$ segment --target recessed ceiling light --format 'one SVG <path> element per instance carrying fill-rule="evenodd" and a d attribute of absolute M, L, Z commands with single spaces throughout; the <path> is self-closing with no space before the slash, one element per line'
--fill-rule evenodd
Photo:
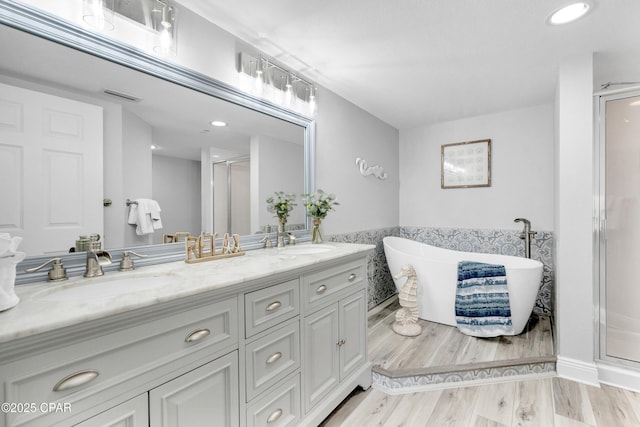
<path fill-rule="evenodd" d="M 227 126 L 226 122 L 222 121 L 218 121 L 216 120 L 211 122 L 211 125 L 217 127 L 222 127 Z"/>
<path fill-rule="evenodd" d="M 555 11 L 549 15 L 547 19 L 547 23 L 554 25 L 559 25 L 568 23 L 576 20 L 586 15 L 590 11 L 592 7 L 590 3 L 586 2 L 576 2 L 565 6 Z"/>

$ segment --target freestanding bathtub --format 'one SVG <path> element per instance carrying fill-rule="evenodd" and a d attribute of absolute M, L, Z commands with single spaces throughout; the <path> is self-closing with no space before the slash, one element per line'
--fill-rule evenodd
<path fill-rule="evenodd" d="M 419 318 L 456 327 L 455 310 L 455 300 L 457 284 L 458 261 L 473 261 L 501 265 L 505 265 L 510 302 L 514 336 L 520 334 L 526 325 L 533 309 L 542 280 L 543 264 L 539 261 L 526 258 L 504 255 L 464 252 L 440 248 L 411 240 L 397 237 L 385 237 L 383 241 L 386 258 L 392 275 L 396 275 L 404 264 L 411 264 L 416 272 L 418 283 L 418 300 Z M 393 280 L 399 289 L 405 283 L 405 279 Z"/>

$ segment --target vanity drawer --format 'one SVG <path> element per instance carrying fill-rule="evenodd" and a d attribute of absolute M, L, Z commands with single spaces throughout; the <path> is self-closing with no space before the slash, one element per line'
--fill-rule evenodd
<path fill-rule="evenodd" d="M 300 314 L 300 291 L 299 278 L 286 282 L 245 294 L 245 336 L 248 338 L 271 327 Z"/>
<path fill-rule="evenodd" d="M 246 385 L 247 401 L 251 400 L 265 389 L 274 384 L 300 367 L 300 329 L 299 320 L 297 319 L 282 327 L 246 345 Z"/>
<path fill-rule="evenodd" d="M 296 374 L 267 392 L 261 397 L 247 406 L 247 415 L 246 419 L 247 427 L 261 427 L 276 426 L 280 427 L 291 426 L 299 426 L 301 418 L 301 395 L 300 374 Z"/>
<path fill-rule="evenodd" d="M 7 425 L 20 426 L 24 424 L 50 426 L 67 416 L 74 415 L 140 387 L 145 390 L 149 383 L 165 375 L 175 376 L 186 363 L 194 363 L 205 357 L 211 357 L 237 347 L 238 327 L 237 296 L 194 308 L 158 319 L 133 325 L 124 330 L 87 338 L 83 341 L 8 364 L 3 367 L 10 374 L 5 376 L 5 400 L 11 402 L 58 402 L 68 404 L 73 412 L 44 414 L 40 412 L 17 414 L 8 414 Z"/>
<path fill-rule="evenodd" d="M 365 285 L 366 281 L 366 268 L 361 261 L 354 261 L 325 269 L 325 270 L 303 276 L 303 284 L 305 311 L 308 314 L 312 311 L 336 300 L 343 291 L 349 289 L 355 290 Z"/>

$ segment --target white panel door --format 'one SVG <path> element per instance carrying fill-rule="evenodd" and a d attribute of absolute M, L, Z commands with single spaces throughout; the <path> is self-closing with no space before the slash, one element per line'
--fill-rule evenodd
<path fill-rule="evenodd" d="M 342 341 L 340 348 L 340 379 L 341 381 L 352 372 L 363 365 L 367 358 L 366 337 L 366 305 L 366 297 L 364 292 L 360 292 L 340 301 L 340 321 L 339 325 L 340 329 L 339 336 Z"/>
<path fill-rule="evenodd" d="M 304 364 L 307 368 L 305 378 L 305 412 L 307 412 L 339 384 L 340 377 L 338 352 L 339 345 L 338 330 L 339 312 L 337 303 L 316 312 L 305 318 L 304 323 L 305 332 L 304 359 Z"/>
<path fill-rule="evenodd" d="M 149 392 L 150 425 L 154 427 L 205 427 L 210 426 L 233 427 L 239 425 L 239 389 L 238 380 L 239 376 L 237 350 L 183 375 L 154 389 Z"/>
<path fill-rule="evenodd" d="M 103 172 L 102 167 L 103 133 L 103 112 L 101 107 L 0 83 L 0 231 L 24 238 L 20 250 L 32 255 L 69 250 L 80 234 L 103 233 Z"/>
<path fill-rule="evenodd" d="M 76 427 L 149 427 L 148 404 L 148 395 L 145 393 L 139 396 L 110 409 L 74 426 Z"/>

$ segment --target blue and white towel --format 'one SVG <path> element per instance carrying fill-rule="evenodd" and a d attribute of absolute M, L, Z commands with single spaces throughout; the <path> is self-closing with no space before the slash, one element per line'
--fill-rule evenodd
<path fill-rule="evenodd" d="M 468 335 L 480 337 L 492 337 L 513 334 L 513 329 L 505 266 L 468 261 L 461 261 L 458 265 L 458 278 L 455 305 L 456 321 L 459 330 Z"/>

